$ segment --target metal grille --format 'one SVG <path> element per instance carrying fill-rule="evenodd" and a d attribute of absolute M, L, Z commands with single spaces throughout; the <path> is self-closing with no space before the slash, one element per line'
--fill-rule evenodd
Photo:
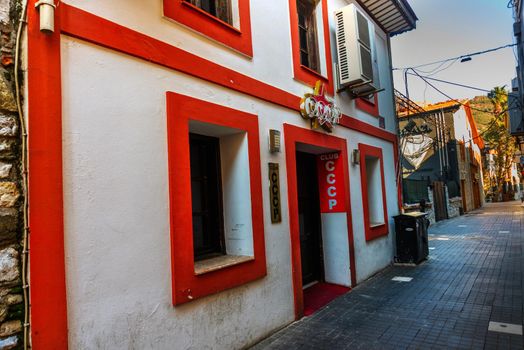
<path fill-rule="evenodd" d="M 364 46 L 360 44 L 359 45 L 361 64 L 362 74 L 365 78 L 369 80 L 373 80 L 373 66 L 371 53 L 369 49 Z"/>
<path fill-rule="evenodd" d="M 337 43 L 339 56 L 339 60 L 340 80 L 344 80 L 349 78 L 349 70 L 347 53 L 346 46 L 345 28 L 344 27 L 343 12 L 336 13 L 337 21 Z"/>
<path fill-rule="evenodd" d="M 368 22 L 366 18 L 358 11 L 357 12 L 357 22 L 359 41 L 368 48 L 371 48 L 369 31 Z"/>

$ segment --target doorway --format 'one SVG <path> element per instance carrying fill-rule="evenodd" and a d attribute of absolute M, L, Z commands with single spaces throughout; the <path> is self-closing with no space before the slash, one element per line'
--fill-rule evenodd
<path fill-rule="evenodd" d="M 356 275 L 349 189 L 349 182 L 347 144 L 345 139 L 287 124 L 284 125 L 288 193 L 290 234 L 291 246 L 292 283 L 296 319 L 309 315 L 325 305 L 339 295 L 347 292 L 351 286 L 356 286 Z M 332 162 L 334 158 L 322 159 L 322 155 L 335 153 L 340 161 Z M 341 206 L 329 207 L 329 203 L 338 201 Z M 336 186 L 331 186 L 334 180 L 336 180 Z M 303 289 L 312 283 L 311 287 Z"/>
<path fill-rule="evenodd" d="M 321 222 L 316 160 L 316 155 L 297 151 L 296 156 L 297 184 L 297 190 L 299 221 L 300 249 L 301 255 L 302 277 L 302 286 L 304 289 L 323 280 L 323 267 Z"/>

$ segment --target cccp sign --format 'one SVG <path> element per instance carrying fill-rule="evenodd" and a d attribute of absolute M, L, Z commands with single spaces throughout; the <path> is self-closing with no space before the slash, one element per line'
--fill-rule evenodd
<path fill-rule="evenodd" d="M 319 188 L 320 206 L 321 213 L 326 213 L 345 212 L 345 187 L 342 163 L 339 153 L 320 154 L 317 158 L 317 167 Z"/>

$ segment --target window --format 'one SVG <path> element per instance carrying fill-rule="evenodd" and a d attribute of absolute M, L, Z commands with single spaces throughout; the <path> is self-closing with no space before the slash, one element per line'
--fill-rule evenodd
<path fill-rule="evenodd" d="M 230 0 L 184 0 L 186 1 L 210 14 L 215 17 L 229 24 L 232 24 L 232 20 L 231 5 Z"/>
<path fill-rule="evenodd" d="M 169 174 L 173 304 L 177 305 L 250 282 L 266 275 L 260 159 L 258 120 L 257 116 L 174 93 L 167 93 L 168 129 L 168 166 Z"/>
<path fill-rule="evenodd" d="M 298 27 L 299 32 L 300 58 L 301 64 L 315 71 L 320 73 L 319 53 L 317 32 L 316 15 L 315 9 L 316 5 L 314 0 L 297 0 Z"/>
<path fill-rule="evenodd" d="M 293 68 L 294 78 L 299 81 L 313 87 L 318 80 L 326 84 L 328 94 L 333 94 L 332 73 L 332 62 L 330 46 L 330 40 L 328 20 L 327 0 L 289 0 Z"/>
<path fill-rule="evenodd" d="M 364 144 L 359 144 L 362 193 L 362 197 L 364 218 L 366 242 L 388 234 L 388 221 L 386 197 L 384 178 L 384 171 L 382 149 Z"/>
<path fill-rule="evenodd" d="M 250 0 L 163 0 L 165 16 L 205 36 L 237 51 L 249 57 L 253 56 L 250 15 Z"/>
<path fill-rule="evenodd" d="M 224 238 L 222 216 L 222 197 L 221 188 L 219 142 L 218 138 L 195 134 L 190 134 L 190 159 L 193 232 L 194 260 L 196 261 L 225 254 Z"/>

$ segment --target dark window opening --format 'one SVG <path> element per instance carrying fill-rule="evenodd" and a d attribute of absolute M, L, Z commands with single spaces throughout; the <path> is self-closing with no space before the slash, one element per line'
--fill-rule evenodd
<path fill-rule="evenodd" d="M 232 24 L 231 4 L 229 0 L 184 0 L 199 8 L 217 18 L 229 24 Z"/>
<path fill-rule="evenodd" d="M 219 142 L 218 138 L 194 134 L 190 134 L 190 157 L 191 179 L 192 209 L 194 256 L 196 261 L 225 254 L 225 250 L 223 226 L 222 201 Z"/>
<path fill-rule="evenodd" d="M 318 1 L 312 0 L 297 0 L 298 23 L 299 31 L 300 55 L 300 61 L 302 65 L 320 73 L 319 50 L 315 8 Z"/>

